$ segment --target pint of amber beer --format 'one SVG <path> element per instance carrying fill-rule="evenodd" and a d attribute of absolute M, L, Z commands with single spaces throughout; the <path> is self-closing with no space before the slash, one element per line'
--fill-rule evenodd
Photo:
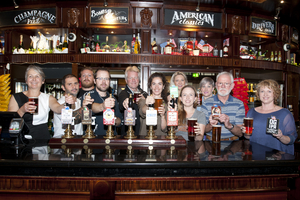
<path fill-rule="evenodd" d="M 212 128 L 212 142 L 219 143 L 221 139 L 221 125 L 213 125 Z"/>
<path fill-rule="evenodd" d="M 28 97 L 28 100 L 32 102 L 36 102 L 33 104 L 32 105 L 36 106 L 36 109 L 29 112 L 33 114 L 38 114 L 38 107 L 39 101 L 38 97 Z"/>
<path fill-rule="evenodd" d="M 245 133 L 247 135 L 252 135 L 253 127 L 253 118 L 244 118 L 244 125 L 246 130 Z"/>
<path fill-rule="evenodd" d="M 154 109 L 157 110 L 158 110 L 158 108 L 163 106 L 163 104 L 162 106 L 163 102 L 162 98 L 155 98 Z"/>

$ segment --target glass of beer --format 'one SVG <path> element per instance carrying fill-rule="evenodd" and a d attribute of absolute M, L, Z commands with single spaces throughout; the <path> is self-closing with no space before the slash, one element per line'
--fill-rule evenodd
<path fill-rule="evenodd" d="M 253 118 L 244 118 L 244 125 L 246 130 L 245 133 L 247 135 L 252 135 L 253 127 Z"/>
<path fill-rule="evenodd" d="M 154 109 L 158 111 L 158 108 L 163 106 L 163 104 L 162 106 L 163 102 L 162 98 L 155 98 Z"/>
<path fill-rule="evenodd" d="M 213 125 L 212 128 L 212 142 L 217 143 L 219 143 L 221 139 L 221 125 Z"/>
<path fill-rule="evenodd" d="M 34 102 L 36 103 L 32 104 L 30 104 L 36 106 L 36 109 L 34 110 L 29 111 L 33 114 L 36 114 L 37 116 L 38 112 L 38 106 L 39 102 L 38 97 L 28 97 L 29 101 Z"/>
<path fill-rule="evenodd" d="M 196 126 L 197 119 L 195 118 L 189 118 L 188 121 L 188 137 L 190 141 L 194 141 L 195 133 L 194 126 Z"/>
<path fill-rule="evenodd" d="M 141 92 L 140 91 L 136 91 L 135 93 L 134 91 L 134 103 L 138 104 L 136 103 L 138 103 L 137 100 L 141 94 Z"/>

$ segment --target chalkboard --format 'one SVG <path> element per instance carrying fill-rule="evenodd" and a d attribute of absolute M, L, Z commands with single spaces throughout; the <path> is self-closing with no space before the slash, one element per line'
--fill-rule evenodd
<path fill-rule="evenodd" d="M 201 11 L 197 12 L 193 11 L 182 10 L 168 9 L 164 9 L 164 25 L 180 26 L 185 27 L 201 27 L 218 29 L 222 29 L 222 13 L 220 13 Z"/>
<path fill-rule="evenodd" d="M 251 17 L 250 28 L 250 32 L 255 33 L 263 34 L 268 35 L 276 36 L 276 28 L 277 24 L 275 20 L 271 20 L 254 17 Z"/>
<path fill-rule="evenodd" d="M 0 12 L 0 27 L 6 26 L 10 26 L 23 25 L 21 26 L 28 25 L 41 25 L 52 24 L 56 24 L 56 8 L 42 8 L 40 9 L 36 9 L 16 10 L 10 11 Z"/>
<path fill-rule="evenodd" d="M 124 8 L 119 7 L 115 8 L 111 7 L 107 8 L 108 7 L 91 7 L 90 10 L 90 23 L 93 24 L 128 24 L 129 22 L 129 9 L 128 7 Z"/>

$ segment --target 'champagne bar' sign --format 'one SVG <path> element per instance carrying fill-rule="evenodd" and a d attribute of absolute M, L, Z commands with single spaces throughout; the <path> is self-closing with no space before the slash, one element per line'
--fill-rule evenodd
<path fill-rule="evenodd" d="M 202 27 L 207 28 L 222 29 L 222 13 L 209 12 L 201 11 L 199 12 L 182 10 L 166 9 L 164 9 L 164 25 L 180 26 L 191 27 Z"/>
<path fill-rule="evenodd" d="M 269 20 L 255 17 L 251 17 L 250 30 L 252 33 L 256 33 L 268 35 L 276 36 L 276 21 L 274 20 Z"/>
<path fill-rule="evenodd" d="M 7 26 L 26 25 L 39 25 L 56 24 L 56 18 L 57 20 L 56 13 L 56 8 L 45 8 L 41 9 L 37 9 L 17 10 L 2 12 L 0 12 L 0 27 Z"/>
<path fill-rule="evenodd" d="M 108 7 L 110 8 L 104 7 L 91 7 L 90 10 L 90 23 L 93 24 L 127 24 L 129 23 L 128 18 L 129 20 L 129 9 L 127 8 L 119 8 L 121 7 L 116 8 Z"/>

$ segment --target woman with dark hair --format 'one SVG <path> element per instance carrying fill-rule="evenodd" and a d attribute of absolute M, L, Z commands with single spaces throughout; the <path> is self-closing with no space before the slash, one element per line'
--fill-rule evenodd
<path fill-rule="evenodd" d="M 148 82 L 148 86 L 150 90 L 150 95 L 145 99 L 140 99 L 139 104 L 138 102 L 140 117 L 141 115 L 142 120 L 141 122 L 140 135 L 147 135 L 146 116 L 146 112 L 149 108 L 149 104 L 150 105 L 154 104 L 156 98 L 162 98 L 163 100 L 163 106 L 162 106 L 158 108 L 157 125 L 158 126 L 154 127 L 155 135 L 166 135 L 167 131 L 166 113 L 168 98 L 167 100 L 168 92 L 168 83 L 165 77 L 162 73 L 153 73 L 149 78 Z"/>
<path fill-rule="evenodd" d="M 20 93 L 13 94 L 9 102 L 8 111 L 13 112 L 17 112 L 20 117 L 24 118 L 25 123 L 29 129 L 29 133 L 33 139 L 37 140 L 44 139 L 50 139 L 50 135 L 48 129 L 48 116 L 50 109 L 54 112 L 60 114 L 62 109 L 64 108 L 64 105 L 59 104 L 56 99 L 52 96 L 41 92 L 41 88 L 44 83 L 45 79 L 45 75 L 43 71 L 40 67 L 34 65 L 30 65 L 27 69 L 25 73 L 25 80 L 28 86 L 28 90 Z M 65 101 L 70 104 L 75 104 L 76 98 L 71 95 L 67 95 Z M 38 97 L 39 102 L 38 105 L 38 109 L 35 105 L 35 102 L 29 101 L 29 97 Z M 38 114 L 33 114 L 36 109 L 38 110 Z"/>
<path fill-rule="evenodd" d="M 286 109 L 276 105 L 278 99 L 280 95 L 280 89 L 279 85 L 276 81 L 269 79 L 260 82 L 257 86 L 257 96 L 261 101 L 262 105 L 261 106 L 250 109 L 246 116 L 253 118 L 253 132 L 251 136 L 244 134 L 245 137 L 249 139 L 253 142 L 290 154 L 294 154 L 294 143 L 297 137 L 297 133 L 295 123 L 293 116 L 290 111 Z M 268 118 L 275 118 L 279 120 L 279 125 L 278 134 L 267 134 L 266 129 Z M 242 130 L 245 134 L 245 128 L 243 125 Z"/>
<path fill-rule="evenodd" d="M 192 86 L 188 85 L 187 85 L 182 88 L 179 96 L 178 105 L 178 129 L 176 133 L 177 136 L 181 135 L 185 140 L 188 140 L 187 124 L 187 120 L 190 118 L 196 118 L 197 120 L 196 126 L 194 128 L 196 136 L 195 135 L 195 140 L 199 141 L 203 139 L 205 128 L 206 122 L 206 118 L 204 113 L 200 111 L 196 110 L 197 102 L 196 90 Z"/>

